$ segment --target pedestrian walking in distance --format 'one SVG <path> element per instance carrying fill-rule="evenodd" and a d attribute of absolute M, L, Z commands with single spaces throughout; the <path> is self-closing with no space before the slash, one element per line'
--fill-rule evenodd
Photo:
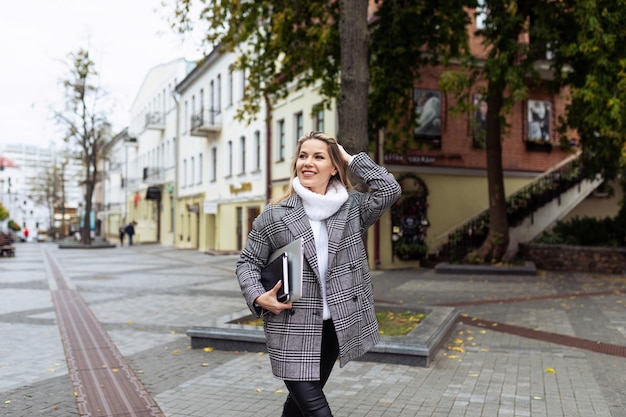
<path fill-rule="evenodd" d="M 128 237 L 128 242 L 129 246 L 132 246 L 133 244 L 133 237 L 135 233 L 135 230 L 134 225 L 137 223 L 133 221 L 132 220 L 125 228 L 125 232 Z"/>
<path fill-rule="evenodd" d="M 120 246 L 123 246 L 124 242 L 125 232 L 125 227 L 123 226 L 119 228 L 119 234 Z"/>
<path fill-rule="evenodd" d="M 352 360 L 360 357 L 379 341 L 378 325 L 375 316 L 371 278 L 362 234 L 400 197 L 401 188 L 393 176 L 385 168 L 378 165 L 364 152 L 351 156 L 333 137 L 321 132 L 311 132 L 298 140 L 289 189 L 285 195 L 270 203 L 254 221 L 245 246 L 236 265 L 236 272 L 243 295 L 251 311 L 257 316 L 263 316 L 267 348 L 273 374 L 284 382 L 289 391 L 282 412 L 282 417 L 333 417 L 323 389 L 338 358 L 342 367 Z M 303 240 L 303 270 L 301 298 L 293 302 L 280 302 L 277 297 L 281 282 L 267 292 L 260 282 L 261 272 L 273 251 L 299 238 Z M 366 183 L 370 191 L 362 192 L 352 189 L 348 176 L 350 171 Z"/>

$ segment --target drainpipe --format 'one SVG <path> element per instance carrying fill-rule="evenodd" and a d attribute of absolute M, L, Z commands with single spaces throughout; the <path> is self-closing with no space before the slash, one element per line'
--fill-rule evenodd
<path fill-rule="evenodd" d="M 272 181 L 271 170 L 271 128 L 272 118 L 271 103 L 269 97 L 266 95 L 264 95 L 266 107 L 266 116 L 265 120 L 266 124 L 266 165 L 265 169 L 266 175 L 266 188 L 265 192 L 266 196 L 266 202 L 270 201 L 272 193 L 272 189 L 271 185 Z"/>
<path fill-rule="evenodd" d="M 172 225 L 173 241 L 173 245 L 176 249 L 177 243 L 177 218 L 178 212 L 177 208 L 178 204 L 178 198 L 179 168 L 178 164 L 179 158 L 180 136 L 180 109 L 178 97 L 178 93 L 173 89 L 172 94 L 175 104 L 176 123 L 175 132 L 174 155 L 174 168 L 175 176 L 174 183 L 173 214 Z"/>

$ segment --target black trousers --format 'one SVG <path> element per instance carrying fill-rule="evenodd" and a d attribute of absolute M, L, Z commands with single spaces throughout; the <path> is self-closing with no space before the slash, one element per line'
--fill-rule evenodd
<path fill-rule="evenodd" d="M 332 417 L 332 413 L 324 394 L 323 389 L 330 375 L 339 353 L 338 341 L 332 320 L 325 320 L 323 327 L 320 368 L 320 381 L 284 381 L 289 393 L 284 405 L 282 417 Z"/>

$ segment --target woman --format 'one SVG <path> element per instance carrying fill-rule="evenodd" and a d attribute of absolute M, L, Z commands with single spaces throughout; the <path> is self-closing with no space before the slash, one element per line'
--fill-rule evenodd
<path fill-rule="evenodd" d="M 267 206 L 254 222 L 246 244 L 237 263 L 237 276 L 246 302 L 253 313 L 264 317 L 266 341 L 273 374 L 284 381 L 289 392 L 283 410 L 283 417 L 305 416 L 328 417 L 332 414 L 322 390 L 338 357 L 342 367 L 349 361 L 361 356 L 379 341 L 378 326 L 375 316 L 371 279 L 362 235 L 399 197 L 401 190 L 394 177 L 363 153 L 352 156 L 333 138 L 321 132 L 312 132 L 299 139 L 288 194 Z M 267 292 L 260 283 L 260 273 L 272 252 L 300 237 L 303 241 L 303 272 L 302 297 L 294 303 L 281 303 L 276 296 L 281 282 Z M 348 176 L 349 170 L 360 177 L 370 188 L 370 192 L 362 193 L 352 189 Z"/>

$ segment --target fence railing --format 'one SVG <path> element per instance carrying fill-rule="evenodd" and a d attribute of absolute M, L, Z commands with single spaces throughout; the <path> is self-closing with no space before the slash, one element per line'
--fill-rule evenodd
<path fill-rule="evenodd" d="M 577 155 L 543 174 L 532 182 L 508 197 L 506 202 L 508 223 L 510 228 L 518 226 L 530 215 L 580 182 L 585 178 L 580 155 Z M 450 262 L 460 262 L 468 253 L 482 245 L 489 231 L 489 210 L 487 209 L 471 219 L 448 234 L 448 240 L 440 253 L 448 257 Z"/>

